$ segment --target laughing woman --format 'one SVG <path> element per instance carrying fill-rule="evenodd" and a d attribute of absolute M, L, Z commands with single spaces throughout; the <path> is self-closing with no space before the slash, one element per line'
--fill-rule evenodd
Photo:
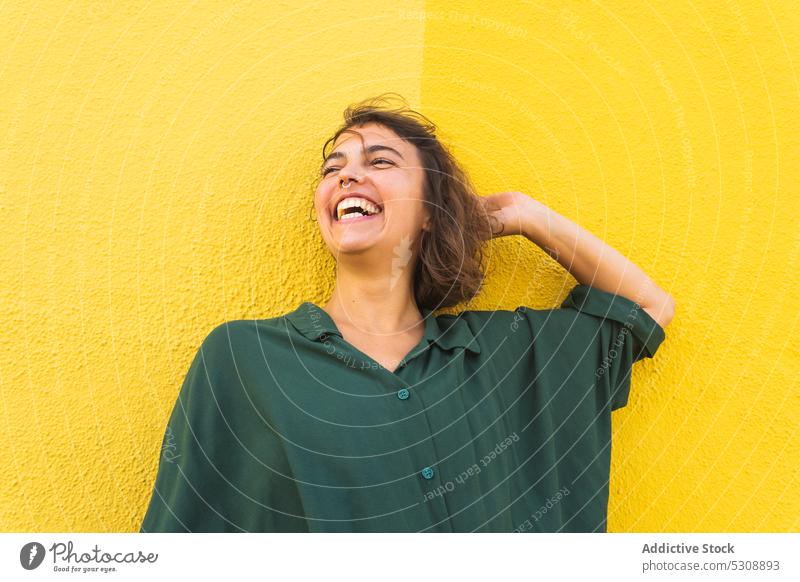
<path fill-rule="evenodd" d="M 391 108 L 380 98 L 347 108 L 343 125 L 326 144 L 313 206 L 320 233 L 336 262 L 336 285 L 324 306 L 307 301 L 279 318 L 228 321 L 211 330 L 194 357 L 167 425 L 153 493 L 140 532 L 180 532 L 604 532 L 606 528 L 611 445 L 611 411 L 627 405 L 633 363 L 656 353 L 675 310 L 673 299 L 634 264 L 588 232 L 522 192 L 507 192 L 483 197 L 476 194 L 465 173 L 436 136 L 433 123 L 403 106 Z M 483 286 L 483 250 L 491 237 L 523 235 L 559 262 L 578 281 L 557 309 L 467 310 L 455 315 L 432 313 L 471 300 Z"/>

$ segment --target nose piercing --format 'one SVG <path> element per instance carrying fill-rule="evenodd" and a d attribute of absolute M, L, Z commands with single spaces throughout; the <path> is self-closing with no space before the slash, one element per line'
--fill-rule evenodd
<path fill-rule="evenodd" d="M 345 189 L 349 188 L 351 184 L 351 183 L 348 178 L 348 181 L 346 185 L 342 184 L 342 188 Z"/>

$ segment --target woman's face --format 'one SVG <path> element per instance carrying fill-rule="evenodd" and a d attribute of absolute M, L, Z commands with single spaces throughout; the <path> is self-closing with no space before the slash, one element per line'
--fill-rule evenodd
<path fill-rule="evenodd" d="M 412 247 L 417 248 L 420 232 L 427 220 L 423 189 L 425 175 L 415 146 L 403 140 L 391 130 L 381 125 L 372 123 L 343 132 L 337 139 L 321 168 L 322 177 L 315 193 L 314 204 L 321 233 L 330 252 L 338 260 L 341 255 L 368 252 L 376 257 L 386 257 L 389 262 L 395 255 L 407 260 Z M 336 207 L 347 198 L 364 198 L 372 202 L 374 206 L 364 205 L 366 211 L 379 211 L 366 217 L 352 208 L 341 210 Z M 349 188 L 341 188 L 350 181 Z M 340 218 L 342 210 L 346 213 Z"/>

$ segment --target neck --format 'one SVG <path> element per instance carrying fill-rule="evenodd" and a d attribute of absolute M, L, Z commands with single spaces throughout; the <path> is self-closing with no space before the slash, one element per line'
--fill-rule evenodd
<path fill-rule="evenodd" d="M 391 261 L 381 261 L 382 266 L 373 262 L 369 264 L 350 257 L 340 257 L 336 267 L 336 285 L 330 299 L 323 308 L 340 328 L 356 328 L 363 332 L 379 334 L 390 334 L 411 330 L 420 323 L 422 316 L 413 296 L 413 262 L 400 268 L 392 269 Z"/>

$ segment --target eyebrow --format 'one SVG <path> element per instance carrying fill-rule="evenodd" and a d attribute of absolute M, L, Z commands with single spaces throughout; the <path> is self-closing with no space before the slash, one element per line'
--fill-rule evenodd
<path fill-rule="evenodd" d="M 395 154 L 404 160 L 404 159 L 401 153 L 395 149 L 385 145 L 379 144 L 375 144 L 366 148 L 366 153 L 372 153 L 378 151 L 389 151 Z M 322 163 L 321 167 L 324 167 L 330 160 L 335 159 L 339 159 L 346 158 L 346 156 L 343 152 L 339 151 L 335 151 L 328 155 Z"/>

